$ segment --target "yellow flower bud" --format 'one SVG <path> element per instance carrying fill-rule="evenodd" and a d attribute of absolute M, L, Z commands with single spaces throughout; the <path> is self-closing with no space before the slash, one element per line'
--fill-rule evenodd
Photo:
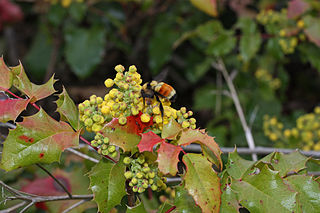
<path fill-rule="evenodd" d="M 127 122 L 127 118 L 125 117 L 120 117 L 119 120 L 118 120 L 120 125 L 125 125 Z"/>
<path fill-rule="evenodd" d="M 117 65 L 115 68 L 116 71 L 119 72 L 123 72 L 125 70 L 124 66 L 120 65 Z"/>
<path fill-rule="evenodd" d="M 160 114 L 160 108 L 157 106 L 152 109 L 153 113 L 154 114 L 158 114 L 156 115 Z"/>
<path fill-rule="evenodd" d="M 129 68 L 129 72 L 132 73 L 136 72 L 137 70 L 137 69 L 135 65 L 131 65 Z"/>
<path fill-rule="evenodd" d="M 290 129 L 286 129 L 284 132 L 284 136 L 287 138 L 289 138 L 291 136 L 291 132 Z"/>
<path fill-rule="evenodd" d="M 150 121 L 150 115 L 145 113 L 143 114 L 142 114 L 140 119 L 141 119 L 142 122 L 147 123 Z"/>
<path fill-rule="evenodd" d="M 97 132 L 101 130 L 102 128 L 103 127 L 99 124 L 96 124 L 96 123 L 92 125 L 92 131 Z"/>
<path fill-rule="evenodd" d="M 279 35 L 282 37 L 286 36 L 286 32 L 283 28 L 281 31 L 280 29 Z"/>
<path fill-rule="evenodd" d="M 186 121 L 183 121 L 182 124 L 182 128 L 188 128 L 190 125 L 190 123 Z"/>
<path fill-rule="evenodd" d="M 304 28 L 305 24 L 303 20 L 299 20 L 297 23 L 297 27 L 301 29 Z"/>
<path fill-rule="evenodd" d="M 275 141 L 279 138 L 278 137 L 275 133 L 271 133 L 269 136 L 270 140 Z"/>
<path fill-rule="evenodd" d="M 109 88 L 113 86 L 114 85 L 114 81 L 112 79 L 108 78 L 107 81 L 106 79 L 104 83 L 107 88 Z"/>

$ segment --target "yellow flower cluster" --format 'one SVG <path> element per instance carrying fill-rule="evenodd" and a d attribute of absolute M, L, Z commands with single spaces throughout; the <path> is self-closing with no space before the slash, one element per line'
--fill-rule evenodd
<path fill-rule="evenodd" d="M 296 20 L 292 20 L 287 18 L 287 10 L 285 9 L 280 12 L 275 11 L 271 10 L 263 10 L 258 14 L 256 18 L 259 23 L 265 26 L 267 32 L 275 36 L 278 40 L 278 42 L 284 54 L 290 54 L 294 53 L 295 49 L 298 44 L 299 40 L 304 42 L 305 36 L 303 30 L 305 27 L 305 22 L 301 19 Z"/>
<path fill-rule="evenodd" d="M 140 118 L 143 123 L 148 123 L 153 118 L 153 124 L 152 128 L 155 130 L 162 130 L 162 126 L 168 123 L 172 119 L 176 119 L 181 124 L 183 128 L 189 128 L 196 129 L 196 120 L 192 118 L 193 112 L 191 111 L 187 111 L 185 107 L 182 107 L 179 111 L 171 107 L 171 102 L 165 98 L 160 98 L 161 103 L 154 98 L 145 98 L 145 100 L 141 97 L 142 83 L 141 77 L 134 65 L 130 66 L 128 71 L 125 73 L 125 69 L 122 65 L 118 65 L 114 68 L 117 72 L 115 79 L 105 79 L 105 86 L 111 90 L 102 98 L 92 95 L 89 100 L 85 101 L 79 105 L 80 119 L 85 125 L 87 130 L 97 132 L 101 130 L 104 124 L 108 122 L 113 118 L 118 118 L 119 124 L 124 125 L 127 123 L 127 117 L 132 115 L 135 116 L 141 112 L 142 114 Z M 162 114 L 160 104 L 162 104 L 164 112 Z"/>
<path fill-rule="evenodd" d="M 45 0 L 48 2 L 52 4 L 52 5 L 59 4 L 57 3 L 61 4 L 62 7 L 67 8 L 73 3 L 71 2 L 76 2 L 81 3 L 84 1 L 82 0 Z"/>
<path fill-rule="evenodd" d="M 320 150 L 320 107 L 315 107 L 315 108 L 313 113 L 309 113 L 301 116 L 296 120 L 296 127 L 292 128 L 283 129 L 283 124 L 274 117 L 270 117 L 266 115 L 264 118 L 264 122 L 263 126 L 264 130 L 264 134 L 269 137 L 270 140 L 280 142 L 304 149 L 305 150 L 316 150 L 316 151 Z"/>
<path fill-rule="evenodd" d="M 268 85 L 268 86 L 274 90 L 280 88 L 281 84 L 281 80 L 278 78 L 273 78 L 272 76 L 267 70 L 259 68 L 255 73 L 255 77 L 260 81 L 263 82 Z"/>

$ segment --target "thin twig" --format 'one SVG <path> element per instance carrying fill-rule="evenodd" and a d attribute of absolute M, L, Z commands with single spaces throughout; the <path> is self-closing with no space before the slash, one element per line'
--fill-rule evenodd
<path fill-rule="evenodd" d="M 61 186 L 63 190 L 67 193 L 70 198 L 72 198 L 72 195 L 64 185 L 65 184 L 60 183 L 62 182 L 60 181 L 56 178 L 46 169 L 42 166 L 40 164 L 36 163 L 36 165 L 44 171 L 52 178 L 53 178 L 56 183 Z"/>
<path fill-rule="evenodd" d="M 213 63 L 212 66 L 222 72 L 222 73 L 230 91 L 232 98 L 234 104 L 242 125 L 248 145 L 250 149 L 254 149 L 255 147 L 255 145 L 253 137 L 250 129 L 247 124 L 242 107 L 241 106 L 237 93 L 237 92 L 232 81 L 230 77 L 223 61 L 221 58 L 219 58 L 217 63 Z M 257 160 L 257 156 L 256 154 L 252 154 L 252 158 L 255 162 Z"/>
<path fill-rule="evenodd" d="M 63 211 L 62 213 L 66 213 L 74 209 L 79 206 L 88 201 L 89 200 L 82 200 L 74 204 L 68 208 Z"/>
<path fill-rule="evenodd" d="M 6 209 L 2 210 L 0 210 L 0 213 L 6 213 L 15 212 L 13 211 L 23 206 L 27 203 L 26 201 L 22 201 L 22 202 L 15 205 Z"/>
<path fill-rule="evenodd" d="M 222 94 L 222 77 L 220 72 L 217 72 L 217 76 L 216 83 L 217 87 L 216 102 L 215 113 L 216 115 L 220 115 L 221 111 Z"/>
<path fill-rule="evenodd" d="M 33 201 L 31 202 L 23 208 L 20 212 L 21 213 L 25 212 L 27 210 L 33 205 L 34 205 L 34 202 Z"/>
<path fill-rule="evenodd" d="M 23 195 L 23 193 L 22 192 L 15 189 L 6 184 L 2 181 L 0 179 L 0 185 L 8 191 L 15 195 Z"/>
<path fill-rule="evenodd" d="M 87 155 L 72 148 L 67 148 L 66 150 L 80 157 L 93 162 L 96 163 L 97 163 L 100 161 Z"/>
<path fill-rule="evenodd" d="M 88 200 L 93 198 L 93 194 L 88 194 L 90 195 L 72 195 L 72 197 L 71 199 L 68 195 L 60 196 L 39 196 L 35 197 L 25 196 L 17 196 L 7 197 L 7 200 L 18 200 L 33 201 L 34 203 L 43 202 L 55 201 L 68 200 L 81 200 L 88 199 Z"/>
<path fill-rule="evenodd" d="M 11 129 L 15 129 L 16 127 L 17 126 L 8 122 L 6 123 L 1 123 L 0 121 L 0 127 L 10 128 Z"/>

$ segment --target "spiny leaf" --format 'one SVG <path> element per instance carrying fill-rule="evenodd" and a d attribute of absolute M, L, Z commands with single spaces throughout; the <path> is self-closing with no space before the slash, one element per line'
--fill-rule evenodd
<path fill-rule="evenodd" d="M 28 103 L 29 103 L 30 99 L 12 99 L 7 96 L 3 93 L 0 92 L 0 95 L 6 98 L 0 98 L 0 122 L 6 122 L 10 120 L 12 120 L 14 121 L 22 111 L 26 108 Z"/>
<path fill-rule="evenodd" d="M 76 106 L 68 94 L 64 87 L 63 88 L 63 92 L 59 95 L 59 99 L 56 101 L 57 107 L 57 111 L 60 113 L 62 120 L 69 122 L 72 127 L 76 130 L 78 130 L 82 127 L 80 127 L 79 114 L 78 110 Z"/>
<path fill-rule="evenodd" d="M 127 208 L 126 213 L 147 213 L 147 212 L 144 206 L 143 202 L 142 202 L 139 200 L 137 200 L 137 202 L 135 206 L 131 207 L 127 206 Z"/>
<path fill-rule="evenodd" d="M 151 125 L 152 125 L 152 120 L 148 123 L 142 123 L 140 118 L 141 114 L 141 112 L 139 115 L 135 116 L 128 116 L 127 119 L 127 123 L 124 125 L 120 125 L 118 121 L 118 118 L 114 118 L 111 122 L 107 123 L 101 131 L 102 134 L 110 139 L 110 143 L 114 145 L 118 146 L 124 150 L 126 153 L 126 151 L 130 151 L 137 147 L 137 146 L 141 140 L 141 136 L 140 135 L 144 130 L 146 128 Z"/>
<path fill-rule="evenodd" d="M 218 15 L 217 6 L 217 0 L 190 0 L 192 4 L 200 10 L 211 16 L 216 17 Z"/>
<path fill-rule="evenodd" d="M 185 175 L 183 179 L 185 183 L 185 187 L 188 191 L 195 201 L 197 205 L 199 205 L 203 212 L 209 213 L 212 212 L 219 212 L 221 199 L 220 182 L 219 178 L 215 172 L 212 168 L 212 165 L 206 158 L 199 154 L 192 154 L 190 153 L 183 156 L 183 161 L 186 166 L 186 171 Z"/>
<path fill-rule="evenodd" d="M 90 188 L 94 194 L 94 199 L 98 206 L 98 210 L 103 213 L 107 213 L 116 205 L 120 204 L 121 200 L 126 193 L 125 188 L 125 176 L 124 178 L 125 166 L 120 159 L 117 165 L 108 160 L 103 157 L 98 164 L 93 167 L 89 173 L 90 183 Z"/>
<path fill-rule="evenodd" d="M 265 164 L 261 163 L 262 167 L 257 169 L 257 171 L 253 173 L 246 176 L 239 180 L 233 180 L 231 186 L 232 189 L 238 194 L 238 198 L 241 205 L 246 208 L 251 212 L 259 213 L 260 212 L 299 212 L 296 198 L 297 192 L 292 191 L 284 182 L 277 171 L 273 171 Z"/>
<path fill-rule="evenodd" d="M 221 181 L 221 193 L 222 191 L 221 197 L 221 201 L 220 212 L 223 213 L 238 213 L 239 211 L 240 206 L 237 199 L 237 194 L 231 188 L 230 184 L 228 183 L 230 178 L 228 172 L 225 170 L 222 176 Z"/>
<path fill-rule="evenodd" d="M 200 129 L 195 130 L 191 129 L 187 129 L 187 130 L 182 131 L 181 136 L 178 141 L 178 145 L 186 146 L 192 143 L 199 143 L 199 144 L 207 146 L 214 154 L 216 158 L 216 159 L 219 163 L 215 165 L 219 168 L 222 168 L 222 163 L 220 155 L 221 155 L 221 151 L 218 145 L 215 141 L 213 137 L 209 136 L 205 131 L 206 130 L 198 130 Z M 215 163 L 216 161 L 212 162 Z"/>
<path fill-rule="evenodd" d="M 200 208 L 195 203 L 194 199 L 193 199 L 185 188 L 183 184 L 175 188 L 176 193 L 175 195 L 174 204 L 176 207 L 176 209 L 174 209 L 178 212 L 191 213 L 200 213 L 202 212 Z"/>
<path fill-rule="evenodd" d="M 253 161 L 249 161 L 242 158 L 237 154 L 237 150 L 235 148 L 234 152 L 230 153 L 229 152 L 228 161 L 226 166 L 226 170 L 230 175 L 230 176 L 236 179 L 240 179 L 248 170 L 249 169 L 253 166 L 255 162 Z"/>
<path fill-rule="evenodd" d="M 13 74 L 10 70 L 6 65 L 4 61 L 3 57 L 0 57 L 0 77 L 1 75 L 0 82 L 0 88 L 1 90 L 5 90 L 9 89 L 12 85 L 13 79 Z"/>
<path fill-rule="evenodd" d="M 279 171 L 279 175 L 282 177 L 286 176 L 288 173 L 292 172 L 296 173 L 300 171 L 305 168 L 306 168 L 306 163 L 308 160 L 309 159 L 297 151 L 296 151 L 289 154 L 284 154 L 276 152 L 274 156 L 272 157 L 271 162 L 270 162 L 276 171 Z"/>
<path fill-rule="evenodd" d="M 53 85 L 56 81 L 52 75 L 51 79 L 48 82 L 42 85 L 36 85 L 30 82 L 29 78 L 27 76 L 21 63 L 17 66 L 13 67 L 11 67 L 12 72 L 16 75 L 14 77 L 13 85 L 30 98 L 32 103 L 49 96 L 55 92 L 56 92 L 53 86 Z"/>
<path fill-rule="evenodd" d="M 157 160 L 159 169 L 162 173 L 166 174 L 170 174 L 173 176 L 175 176 L 178 171 L 178 169 L 177 165 L 179 161 L 178 157 L 180 152 L 182 151 L 182 148 L 180 146 L 176 146 L 169 143 L 163 142 L 162 142 L 159 149 L 158 150 L 158 156 Z"/>
<path fill-rule="evenodd" d="M 30 165 L 36 163 L 51 163 L 57 161 L 59 161 L 61 153 L 66 148 L 79 146 L 79 136 L 80 132 L 74 132 L 72 128 L 65 122 L 58 122 L 48 116 L 46 112 L 41 108 L 37 114 L 24 118 L 23 122 L 17 124 L 16 129 L 10 131 L 8 136 L 4 144 L 1 165 L 2 168 L 8 171 L 18 168 L 18 167 Z"/>
<path fill-rule="evenodd" d="M 302 209 L 302 212 L 320 212 L 320 184 L 314 180 L 312 176 L 298 175 L 292 175 L 288 177 L 285 180 L 289 182 L 290 185 L 294 190 L 298 192 L 298 196 L 297 197 L 300 205 Z"/>
<path fill-rule="evenodd" d="M 161 133 L 161 138 L 166 139 L 175 140 L 177 136 L 180 132 L 182 130 L 181 125 L 177 123 L 174 119 L 169 119 L 171 120 L 167 123 L 169 124 L 164 125 Z"/>
<path fill-rule="evenodd" d="M 174 207 L 173 205 L 169 203 L 171 201 L 165 201 L 158 209 L 157 213 L 167 213 L 170 209 Z"/>
<path fill-rule="evenodd" d="M 141 140 L 138 145 L 139 151 L 142 152 L 147 151 L 152 152 L 153 150 L 153 146 L 159 143 L 161 143 L 165 141 L 165 140 L 159 137 L 158 135 L 151 131 L 148 132 L 143 134 Z"/>

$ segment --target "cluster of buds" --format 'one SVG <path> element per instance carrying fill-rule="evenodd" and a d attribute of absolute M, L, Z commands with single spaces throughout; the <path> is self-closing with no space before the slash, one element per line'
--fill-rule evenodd
<path fill-rule="evenodd" d="M 80 121 L 82 121 L 88 131 L 92 131 L 97 132 L 101 130 L 103 126 L 104 123 L 107 122 L 111 121 L 112 116 L 105 115 L 100 111 L 102 110 L 98 110 L 100 105 L 103 103 L 103 99 L 100 97 L 95 96 L 97 95 L 91 95 L 90 100 L 86 100 L 78 106 L 80 115 Z"/>
<path fill-rule="evenodd" d="M 109 92 L 105 95 L 103 99 L 94 95 L 79 105 L 80 119 L 84 124 L 87 130 L 90 131 L 99 132 L 107 121 L 108 122 L 113 118 L 118 118 L 119 125 L 126 125 L 128 116 L 137 116 L 141 112 L 140 120 L 144 123 L 149 123 L 152 119 L 153 123 L 152 129 L 161 131 L 163 126 L 167 124 L 171 119 L 175 119 L 181 124 L 183 128 L 189 128 L 196 129 L 196 120 L 192 118 L 193 112 L 189 111 L 187 112 L 185 107 L 182 107 L 179 111 L 171 107 L 171 102 L 165 98 L 159 98 L 160 102 L 158 101 L 156 97 L 150 98 L 145 98 L 141 97 L 142 83 L 141 77 L 134 65 L 130 66 L 128 71 L 121 65 L 117 65 L 115 69 L 117 73 L 114 79 L 109 78 L 104 82 L 106 87 L 109 88 Z M 163 112 L 161 112 L 161 104 L 163 108 Z"/>
<path fill-rule="evenodd" d="M 281 87 L 281 82 L 279 78 L 273 78 L 272 76 L 267 70 L 263 69 L 259 69 L 255 72 L 255 76 L 259 81 L 263 82 L 267 85 L 272 89 L 275 90 Z"/>
<path fill-rule="evenodd" d="M 309 113 L 301 116 L 296 120 L 296 127 L 292 128 L 287 128 L 283 130 L 283 124 L 274 117 L 270 118 L 269 116 L 265 116 L 264 121 L 264 129 L 265 135 L 269 137 L 270 140 L 274 141 L 278 141 L 293 147 L 300 147 L 305 150 L 320 150 L 320 107 L 316 107 L 313 113 Z"/>
<path fill-rule="evenodd" d="M 107 155 L 113 158 L 117 157 L 118 153 L 116 150 L 116 146 L 112 145 L 109 144 L 109 139 L 108 137 L 104 137 L 101 133 L 97 133 L 94 138 L 95 139 L 91 141 L 91 146 L 93 147 L 97 147 L 98 149 L 98 153 L 102 155 L 107 156 Z"/>
<path fill-rule="evenodd" d="M 280 46 L 284 54 L 293 54 L 299 42 L 299 40 L 303 42 L 306 38 L 303 30 L 305 27 L 305 22 L 301 19 L 294 20 L 288 18 L 286 9 L 284 9 L 280 12 L 269 10 L 262 10 L 257 16 L 257 21 L 261 24 L 265 26 L 266 31 L 270 34 L 274 35 L 277 39 Z"/>
<path fill-rule="evenodd" d="M 125 157 L 123 161 L 127 166 L 128 170 L 124 173 L 125 178 L 129 181 L 129 186 L 132 187 L 133 192 L 143 193 L 146 189 L 150 187 L 153 191 L 156 191 L 165 190 L 167 187 L 165 183 L 166 182 L 166 178 L 161 176 L 158 169 L 154 163 L 147 162 L 145 157 L 143 154 L 139 154 L 136 158 Z"/>

